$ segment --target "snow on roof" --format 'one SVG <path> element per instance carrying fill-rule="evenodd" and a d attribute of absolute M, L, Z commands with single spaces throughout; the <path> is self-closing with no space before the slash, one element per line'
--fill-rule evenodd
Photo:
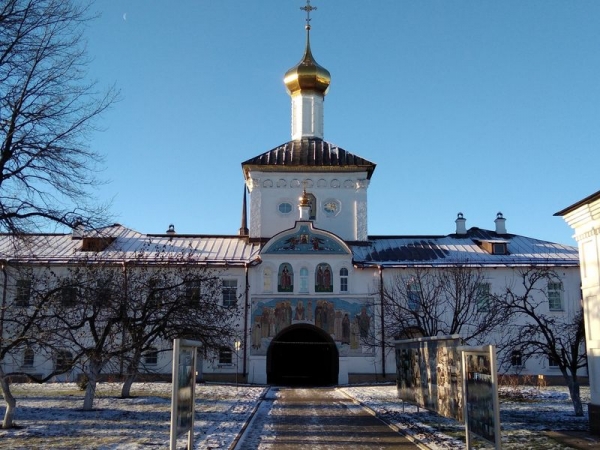
<path fill-rule="evenodd" d="M 389 237 L 381 236 L 370 238 L 371 245 L 367 246 L 357 245 L 353 246 L 354 262 L 359 265 L 393 267 L 420 266 L 444 266 L 460 264 L 479 266 L 513 266 L 538 265 L 579 266 L 578 248 L 512 234 L 497 234 L 491 231 L 473 228 L 466 235 Z M 481 241 L 507 243 L 507 254 L 491 254 L 480 245 Z"/>
<path fill-rule="evenodd" d="M 259 263 L 261 243 L 252 241 L 245 236 L 187 235 L 167 234 L 155 235 L 143 234 L 118 224 L 90 232 L 86 232 L 81 239 L 69 234 L 45 234 L 27 235 L 19 239 L 7 234 L 0 235 L 0 259 L 31 263 L 72 263 L 83 259 L 114 262 L 131 261 L 153 264 L 164 262 L 174 263 L 183 262 L 216 265 L 238 265 Z M 356 265 L 363 266 L 405 267 L 410 266 L 444 266 L 460 264 L 479 266 L 512 266 L 535 265 L 579 266 L 578 248 L 512 234 L 501 234 L 472 227 L 465 235 L 431 236 L 374 236 L 364 243 L 349 243 L 353 253 L 353 260 Z M 507 243 L 507 254 L 492 254 L 483 248 L 481 241 Z M 98 251 L 82 251 L 85 239 L 98 239 L 101 244 Z"/>
<path fill-rule="evenodd" d="M 5 234 L 0 236 L 0 259 L 35 263 L 71 263 L 84 259 L 100 261 L 137 261 L 141 263 L 182 262 L 233 265 L 253 262 L 258 256 L 259 244 L 249 243 L 244 236 L 170 235 L 146 235 L 117 224 L 111 226 L 85 233 L 82 238 L 75 238 L 70 234 L 49 234 L 27 235 L 20 238 Z M 85 240 L 99 240 L 102 244 L 99 251 L 83 251 Z"/>

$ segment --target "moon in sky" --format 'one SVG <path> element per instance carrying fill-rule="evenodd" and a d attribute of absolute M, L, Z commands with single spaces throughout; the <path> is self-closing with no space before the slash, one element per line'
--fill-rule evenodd
<path fill-rule="evenodd" d="M 126 11 L 123 15 L 123 20 L 126 21 L 127 19 L 127 15 Z"/>

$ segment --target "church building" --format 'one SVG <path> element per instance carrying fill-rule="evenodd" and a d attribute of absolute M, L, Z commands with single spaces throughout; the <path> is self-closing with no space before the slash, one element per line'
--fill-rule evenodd
<path fill-rule="evenodd" d="M 500 213 L 490 219 L 491 229 L 466 227 L 466 218 L 460 213 L 451 225 L 454 232 L 446 235 L 398 236 L 391 228 L 389 236 L 371 236 L 368 232 L 368 189 L 376 164 L 324 139 L 324 100 L 331 82 L 330 72 L 315 61 L 310 44 L 310 23 L 307 19 L 305 49 L 299 63 L 285 73 L 284 83 L 291 100 L 291 140 L 241 163 L 245 185 L 242 219 L 239 234 L 226 236 L 202 235 L 178 235 L 173 225 L 165 234 L 144 234 L 117 224 L 93 232 L 77 229 L 71 234 L 35 235 L 29 237 L 26 244 L 16 246 L 11 235 L 0 236 L 0 258 L 5 264 L 58 265 L 74 264 L 89 249 L 83 248 L 91 235 L 110 238 L 94 251 L 97 258 L 112 261 L 132 259 L 151 243 L 155 247 L 194 248 L 199 262 L 219 268 L 223 283 L 223 303 L 232 302 L 241 310 L 240 337 L 217 355 L 202 362 L 202 377 L 207 380 L 242 380 L 251 383 L 334 385 L 395 378 L 396 365 L 394 355 L 386 344 L 364 345 L 368 336 L 385 336 L 381 286 L 401 274 L 418 268 L 437 269 L 467 263 L 484 271 L 489 290 L 500 289 L 519 267 L 552 266 L 561 275 L 560 283 L 552 287 L 554 304 L 547 306 L 557 314 L 575 314 L 580 302 L 580 282 L 578 253 L 576 248 L 508 233 L 505 217 Z M 170 373 L 170 353 L 166 351 L 153 360 L 157 372 Z M 521 368 L 526 373 L 556 374 L 551 364 L 540 363 Z M 5 285 L 4 291 L 8 302 L 14 299 L 17 288 Z M 35 367 L 38 372 L 49 371 L 51 367 Z M 15 358 L 15 366 L 25 362 Z"/>

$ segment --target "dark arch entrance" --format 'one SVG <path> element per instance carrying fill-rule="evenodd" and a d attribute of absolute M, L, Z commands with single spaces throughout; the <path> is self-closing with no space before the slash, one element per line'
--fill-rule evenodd
<path fill-rule="evenodd" d="M 267 352 L 267 383 L 278 385 L 290 385 L 321 386 L 334 385 L 338 384 L 339 360 L 338 348 L 330 335 L 314 325 L 308 324 L 295 324 L 281 331 L 272 341 Z"/>

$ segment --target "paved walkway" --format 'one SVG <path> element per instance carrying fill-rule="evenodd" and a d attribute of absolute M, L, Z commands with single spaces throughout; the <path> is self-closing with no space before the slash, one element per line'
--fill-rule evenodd
<path fill-rule="evenodd" d="M 271 388 L 267 394 L 234 450 L 267 449 L 287 450 L 298 449 L 392 449 L 415 450 L 420 448 L 392 429 L 340 392 L 333 388 L 293 389 L 289 388 Z"/>

